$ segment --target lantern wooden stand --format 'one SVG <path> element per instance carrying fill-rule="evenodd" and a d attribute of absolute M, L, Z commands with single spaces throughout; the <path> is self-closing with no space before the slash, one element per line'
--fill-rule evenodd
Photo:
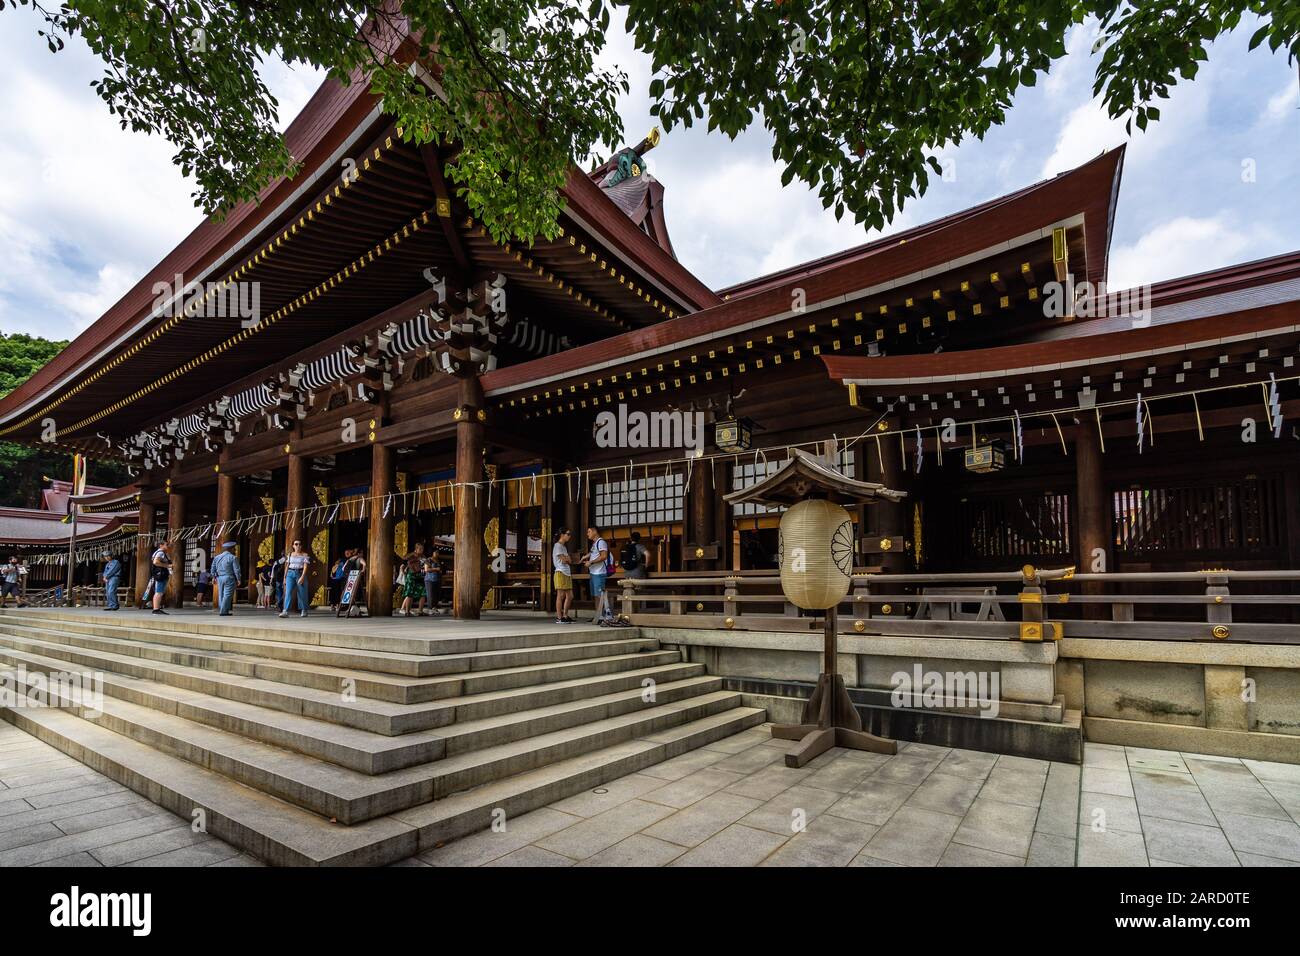
<path fill-rule="evenodd" d="M 837 511 L 844 516 L 838 531 L 825 542 L 825 550 L 816 555 L 818 569 L 828 575 L 819 580 L 826 586 L 814 591 L 786 578 L 785 532 L 786 520 L 812 505 L 802 503 L 820 499 L 837 504 L 870 502 L 882 498 L 897 501 L 905 495 L 876 483 L 857 481 L 841 474 L 829 463 L 796 449 L 792 457 L 770 476 L 751 487 L 725 496 L 728 503 L 751 501 L 765 504 L 793 506 L 782 520 L 782 584 L 788 598 L 799 607 L 824 610 L 825 617 L 822 672 L 812 695 L 804 707 L 801 724 L 772 726 L 772 737 L 800 741 L 785 757 L 786 766 L 798 768 L 833 747 L 889 754 L 897 753 L 896 742 L 863 731 L 861 719 L 849 696 L 843 678 L 837 672 L 838 603 L 846 595 L 852 571 L 852 549 L 843 545 L 842 535 L 853 530 L 842 510 L 822 506 L 813 512 Z"/>
<path fill-rule="evenodd" d="M 800 767 L 834 746 L 892 755 L 897 752 L 896 742 L 863 731 L 861 719 L 847 692 L 842 676 L 836 672 L 838 619 L 837 608 L 832 607 L 826 610 L 822 672 L 812 695 L 805 705 L 801 724 L 774 725 L 771 730 L 773 738 L 801 741 L 784 757 L 787 767 Z"/>

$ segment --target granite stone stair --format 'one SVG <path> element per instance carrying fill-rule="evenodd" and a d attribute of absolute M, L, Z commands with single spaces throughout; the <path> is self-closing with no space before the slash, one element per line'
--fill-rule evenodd
<path fill-rule="evenodd" d="M 0 702 L 0 716 L 186 818 L 202 818 L 209 832 L 275 865 L 363 865 L 388 863 L 489 825 L 496 809 L 513 816 L 754 726 L 766 718 L 713 676 L 636 630 L 536 624 L 486 627 L 444 620 L 337 626 L 323 616 L 276 627 L 255 611 L 226 622 L 196 613 L 156 616 L 129 610 L 115 614 L 45 609 L 0 611 L 0 676 L 30 695 Z M 71 674 L 101 693 L 77 696 L 67 679 Z"/>

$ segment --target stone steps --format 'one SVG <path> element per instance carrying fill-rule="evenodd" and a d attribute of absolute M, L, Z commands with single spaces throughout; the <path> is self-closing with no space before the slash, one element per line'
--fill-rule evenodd
<path fill-rule="evenodd" d="M 658 703 L 585 723 L 461 753 L 459 757 L 428 762 L 375 776 L 299 753 L 291 752 L 243 735 L 125 700 L 105 699 L 101 708 L 91 711 L 83 701 L 61 694 L 59 705 L 99 725 L 174 756 L 216 771 L 263 792 L 345 824 L 353 824 L 421 804 L 475 786 L 630 739 L 663 731 L 688 721 L 724 712 L 737 706 L 736 694 L 715 692 L 663 693 Z"/>
<path fill-rule="evenodd" d="M 161 616 L 126 608 L 119 612 L 103 612 L 94 616 L 76 610 L 0 610 L 0 620 L 103 634 L 112 629 L 164 635 L 181 642 L 205 637 L 233 641 L 255 641 L 259 647 L 265 644 L 309 646 L 314 648 L 427 657 L 518 649 L 534 646 L 579 643 L 608 636 L 609 629 L 579 623 L 556 628 L 535 620 L 485 629 L 480 637 L 456 633 L 448 618 L 404 620 L 399 628 L 377 629 L 373 632 L 355 630 L 363 622 L 336 619 L 331 615 L 317 613 L 305 619 L 292 618 L 293 625 L 271 624 L 277 618 L 273 613 L 248 610 L 225 622 L 212 613 L 197 614 L 192 612 Z M 637 628 L 613 632 L 628 636 L 638 635 Z M 394 634 L 393 630 L 420 631 L 420 635 Z"/>
<path fill-rule="evenodd" d="M 562 685 L 512 692 L 526 702 L 526 694 L 566 692 L 580 695 L 563 702 L 517 710 L 503 710 L 491 716 L 457 720 L 455 704 L 475 701 L 470 697 L 448 702 L 447 721 L 435 731 L 421 731 L 398 735 L 384 735 L 315 718 L 106 671 L 99 671 L 105 696 L 220 729 L 234 731 L 253 740 L 301 753 L 367 774 L 381 774 L 489 746 L 515 741 L 642 708 L 643 681 L 655 681 L 655 700 L 665 703 L 722 689 L 722 679 L 698 675 L 699 665 L 675 664 L 618 674 L 618 684 L 633 684 L 603 693 L 605 678 L 588 678 Z M 66 660 L 0 649 L 0 661 L 24 667 L 29 673 L 85 672 Z"/>
<path fill-rule="evenodd" d="M 61 701 L 66 707 L 0 706 L 1 716 L 187 818 L 197 807 L 205 812 L 209 831 L 270 862 L 320 865 L 386 863 L 490 824 L 493 811 L 520 814 L 762 722 L 765 712 L 741 706 L 741 695 L 638 631 L 525 624 L 512 636 L 509 622 L 480 626 L 434 620 L 413 635 L 405 627 L 334 633 L 279 625 L 231 627 L 192 615 L 118 617 L 72 612 L 0 613 L 0 668 L 21 668 L 30 683 L 58 673 L 97 675 L 104 694 L 98 702 Z M 443 623 L 446 636 L 428 638 Z"/>
<path fill-rule="evenodd" d="M 511 818 L 761 723 L 766 714 L 760 709 L 737 707 L 722 713 L 685 723 L 671 729 L 573 757 L 441 800 L 350 826 L 331 823 L 323 817 L 236 782 L 222 774 L 169 755 L 64 710 L 17 708 L 0 712 L 8 721 L 188 820 L 201 811 L 206 831 L 269 863 L 295 866 L 384 865 L 488 826 L 498 807 Z"/>
<path fill-rule="evenodd" d="M 253 652 L 263 650 L 250 641 L 245 651 L 224 650 L 222 640 L 203 638 L 183 644 L 142 640 L 126 635 L 138 635 L 140 631 L 126 627 L 114 628 L 121 636 L 103 636 L 25 624 L 19 629 L 5 628 L 5 619 L 0 616 L 0 636 L 7 634 L 85 649 L 133 656 L 149 661 L 181 665 L 337 693 L 347 685 L 359 697 L 401 704 L 420 703 L 463 695 L 597 675 L 644 666 L 644 655 L 658 654 L 662 663 L 679 660 L 676 652 L 658 651 L 504 668 L 467 675 L 447 675 L 423 678 L 352 669 L 348 667 L 264 658 Z M 306 647 L 290 645 L 301 653 L 311 653 Z M 599 629 L 599 637 L 608 638 L 611 632 Z"/>
<path fill-rule="evenodd" d="M 370 699 L 345 697 L 346 686 L 327 691 L 255 677 L 245 677 L 197 667 L 142 659 L 138 656 L 85 650 L 69 645 L 0 632 L 0 660 L 34 666 L 25 656 L 55 659 L 67 665 L 118 674 L 307 717 L 392 737 L 440 727 L 456 719 L 457 701 L 466 702 L 466 698 L 450 698 L 418 704 L 397 704 Z M 512 703 L 517 709 L 530 703 L 514 691 L 487 691 L 468 700 L 482 716 L 492 701 L 500 701 L 502 708 Z M 548 683 L 532 692 L 538 700 L 567 691 L 579 692 L 620 678 L 596 676 L 567 682 L 558 691 Z M 605 642 L 581 647 L 616 652 L 658 651 L 657 642 L 639 637 L 629 642 Z"/>
<path fill-rule="evenodd" d="M 362 638 L 356 634 L 342 635 L 337 639 L 369 646 L 358 648 L 309 640 L 321 636 L 282 628 L 262 630 L 195 622 L 190 633 L 168 618 L 142 614 L 137 617 L 113 618 L 114 624 L 96 618 L 60 616 L 59 612 L 28 612 L 0 611 L 0 625 L 138 640 L 143 633 L 170 646 L 222 651 L 278 660 L 413 677 L 432 677 L 478 670 L 511 668 L 598 656 L 588 646 L 643 640 L 639 629 L 586 628 L 575 625 L 529 634 L 519 639 L 496 637 L 479 639 L 449 638 L 416 641 L 410 638 Z M 397 650 L 417 643 L 421 650 Z"/>

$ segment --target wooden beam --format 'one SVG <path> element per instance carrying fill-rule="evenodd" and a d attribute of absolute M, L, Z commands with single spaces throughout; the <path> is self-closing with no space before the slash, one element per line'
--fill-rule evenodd
<path fill-rule="evenodd" d="M 472 267 L 472 263 L 465 245 L 456 227 L 452 211 L 452 198 L 443 174 L 441 157 L 437 148 L 429 143 L 419 146 L 420 154 L 437 198 L 436 205 L 437 218 L 452 255 L 458 267 L 463 274 L 468 274 Z"/>

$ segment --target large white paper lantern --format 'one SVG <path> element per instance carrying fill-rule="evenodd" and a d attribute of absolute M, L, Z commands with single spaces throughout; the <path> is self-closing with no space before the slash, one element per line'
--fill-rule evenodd
<path fill-rule="evenodd" d="M 781 584 L 786 597 L 798 607 L 813 610 L 824 610 L 836 606 L 847 594 L 851 585 L 853 561 L 853 525 L 849 513 L 839 505 L 823 499 L 811 499 L 796 503 L 787 510 L 779 525 L 779 560 Z"/>

